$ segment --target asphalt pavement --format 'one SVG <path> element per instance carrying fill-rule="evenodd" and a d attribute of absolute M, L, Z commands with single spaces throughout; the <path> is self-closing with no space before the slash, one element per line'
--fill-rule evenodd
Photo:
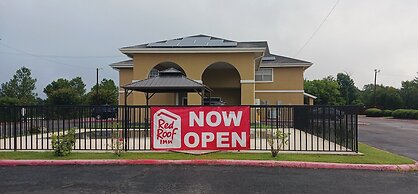
<path fill-rule="evenodd" d="M 383 118 L 373 118 L 361 116 L 359 118 L 359 141 L 378 148 L 391 152 L 406 156 L 418 161 L 418 120 L 406 120 Z"/>
<path fill-rule="evenodd" d="M 226 166 L 201 166 L 179 165 L 144 165 L 140 166 L 40 166 L 0 167 L 0 193 L 418 193 L 418 172 L 410 172 L 406 173 L 396 172 L 371 171 L 357 170 L 301 169 L 260 167 Z"/>

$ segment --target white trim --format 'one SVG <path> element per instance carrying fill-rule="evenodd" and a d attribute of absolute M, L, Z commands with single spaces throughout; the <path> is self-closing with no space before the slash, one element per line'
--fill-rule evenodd
<path fill-rule="evenodd" d="M 275 81 L 273 81 L 255 81 L 255 83 L 271 83 Z"/>
<path fill-rule="evenodd" d="M 110 67 L 115 68 L 133 68 L 133 64 L 129 64 L 125 65 L 109 65 Z"/>
<path fill-rule="evenodd" d="M 137 81 L 141 81 L 139 80 L 132 80 L 131 84 L 132 83 Z"/>
<path fill-rule="evenodd" d="M 255 80 L 240 80 L 240 83 L 243 84 L 251 83 L 255 83 Z"/>
<path fill-rule="evenodd" d="M 304 92 L 304 96 L 311 97 L 309 98 L 317 99 L 317 97 L 311 94 L 307 93 Z"/>
<path fill-rule="evenodd" d="M 194 81 L 199 83 L 202 84 L 203 84 L 202 80 L 194 80 Z"/>
<path fill-rule="evenodd" d="M 313 65 L 311 64 L 296 64 L 288 65 L 284 64 L 272 65 L 268 65 L 262 64 L 261 63 L 260 68 L 279 68 L 294 67 L 309 67 Z"/>
<path fill-rule="evenodd" d="M 119 49 L 122 53 L 126 54 L 143 53 L 226 53 L 247 52 L 260 52 L 264 53 L 265 49 L 260 47 L 261 48 L 123 48 Z"/>
<path fill-rule="evenodd" d="M 262 93 L 302 93 L 305 91 L 303 90 L 255 90 L 255 92 Z"/>
<path fill-rule="evenodd" d="M 119 94 L 124 93 L 126 92 L 123 90 L 119 90 Z"/>

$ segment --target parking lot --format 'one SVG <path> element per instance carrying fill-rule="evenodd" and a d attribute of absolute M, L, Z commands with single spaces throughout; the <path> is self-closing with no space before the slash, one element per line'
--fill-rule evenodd
<path fill-rule="evenodd" d="M 418 120 L 406 120 L 383 118 L 374 118 L 359 116 L 359 141 L 373 146 L 382 149 L 399 154 L 409 157 L 413 159 L 418 160 Z"/>

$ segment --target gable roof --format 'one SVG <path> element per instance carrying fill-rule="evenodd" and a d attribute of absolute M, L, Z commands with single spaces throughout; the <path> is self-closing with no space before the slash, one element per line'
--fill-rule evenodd
<path fill-rule="evenodd" d="M 118 62 L 113 63 L 108 66 L 112 67 L 114 69 L 128 68 L 132 68 L 133 66 L 133 61 L 132 59 L 130 60 L 126 60 Z"/>

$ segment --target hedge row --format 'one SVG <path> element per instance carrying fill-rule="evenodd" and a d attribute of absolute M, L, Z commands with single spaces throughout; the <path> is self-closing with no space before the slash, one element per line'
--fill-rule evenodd
<path fill-rule="evenodd" d="M 391 117 L 403 119 L 418 119 L 418 110 L 408 109 L 398 109 L 393 111 L 391 110 L 383 110 L 376 108 L 372 108 L 365 110 L 365 115 L 368 117 Z"/>

